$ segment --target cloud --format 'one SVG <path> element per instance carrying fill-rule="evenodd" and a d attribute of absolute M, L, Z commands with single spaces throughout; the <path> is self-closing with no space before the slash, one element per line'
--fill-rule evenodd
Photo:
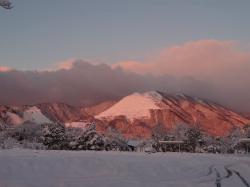
<path fill-rule="evenodd" d="M 78 60 L 73 58 L 71 59 L 69 59 L 65 61 L 57 63 L 53 68 L 53 70 L 67 70 L 71 69 L 74 65 L 74 63 Z"/>
<path fill-rule="evenodd" d="M 250 52 L 242 52 L 236 49 L 235 42 L 229 41 L 207 40 L 201 40 L 199 41 L 189 42 L 181 45 L 168 48 L 163 50 L 158 54 L 148 59 L 143 62 L 131 61 L 123 61 L 112 66 L 115 67 L 121 66 L 125 70 L 141 74 L 150 73 L 157 75 L 171 74 L 177 76 L 193 76 L 193 77 L 206 80 L 212 78 L 213 80 L 217 79 L 222 76 L 227 76 L 233 72 L 238 71 L 247 71 L 249 74 L 250 60 Z"/>
<path fill-rule="evenodd" d="M 157 90 L 172 93 L 184 93 L 192 96 L 196 96 L 209 99 L 240 111 L 250 111 L 250 85 L 248 82 L 250 79 L 250 52 L 238 50 L 237 43 L 231 41 L 203 40 L 186 43 L 165 49 L 141 62 L 135 61 L 124 61 L 112 65 L 90 63 L 83 60 L 79 60 L 71 59 L 56 65 L 52 71 L 26 71 L 12 70 L 1 68 L 5 71 L 0 73 L 0 83 L 1 87 L 0 104 L 34 104 L 44 102 L 63 102 L 74 105 L 89 105 L 107 100 L 117 99 L 131 93 L 141 91 Z"/>
<path fill-rule="evenodd" d="M 138 91 L 158 90 L 172 92 L 184 92 L 190 94 L 194 94 L 198 92 L 202 95 L 206 92 L 209 93 L 209 86 L 201 82 L 191 78 L 179 79 L 169 76 L 138 75 L 133 73 L 126 72 L 119 68 L 113 69 L 109 66 L 104 64 L 94 65 L 82 60 L 71 61 L 71 68 L 55 70 L 53 71 L 18 71 L 18 70 L 0 73 L 0 83 L 1 87 L 0 102 L 2 104 L 9 104 L 13 105 L 26 104 L 34 104 L 44 102 L 63 102 L 75 105 L 89 105 L 107 100 L 117 99 L 131 93 Z"/>
<path fill-rule="evenodd" d="M 190 76 L 197 80 L 208 82 L 209 84 L 213 85 L 214 91 L 214 95 L 213 99 L 227 103 L 231 106 L 246 110 L 250 110 L 250 85 L 248 82 L 250 79 L 250 51 L 242 51 L 237 48 L 237 43 L 232 41 L 204 40 L 200 40 L 198 41 L 188 42 L 181 45 L 164 49 L 158 53 L 142 62 L 134 61 L 127 61 L 119 62 L 111 67 L 115 68 L 119 67 L 129 72 L 137 73 L 142 75 L 150 73 L 156 75 L 171 75 L 175 77 L 181 77 Z"/>
<path fill-rule="evenodd" d="M 12 70 L 12 68 L 4 66 L 0 66 L 0 72 L 7 72 Z"/>

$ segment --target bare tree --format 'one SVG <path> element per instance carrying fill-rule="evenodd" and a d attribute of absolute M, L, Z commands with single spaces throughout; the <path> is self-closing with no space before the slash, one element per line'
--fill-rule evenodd
<path fill-rule="evenodd" d="M 8 0 L 0 0 L 0 6 L 6 9 L 12 9 L 13 8 L 12 3 Z"/>

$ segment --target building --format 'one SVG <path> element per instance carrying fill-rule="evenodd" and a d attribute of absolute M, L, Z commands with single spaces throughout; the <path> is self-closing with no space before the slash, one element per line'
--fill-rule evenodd
<path fill-rule="evenodd" d="M 244 148 L 245 147 L 246 154 L 247 153 L 249 153 L 250 149 L 250 138 L 241 138 L 243 139 L 239 139 L 239 144 L 241 147 L 241 144 Z"/>
<path fill-rule="evenodd" d="M 176 141 L 172 140 L 174 141 L 159 141 L 159 143 L 162 147 L 164 149 L 165 147 L 165 150 L 167 146 L 177 146 L 178 148 L 178 152 L 181 152 L 181 145 L 184 144 L 184 141 Z"/>
<path fill-rule="evenodd" d="M 127 143 L 131 150 L 131 151 L 138 152 L 153 152 L 153 149 L 152 144 L 154 144 L 150 141 L 136 140 L 129 140 Z"/>

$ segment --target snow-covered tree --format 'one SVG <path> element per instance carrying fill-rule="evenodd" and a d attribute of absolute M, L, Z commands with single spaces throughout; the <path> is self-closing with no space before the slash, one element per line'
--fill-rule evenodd
<path fill-rule="evenodd" d="M 185 131 L 186 142 L 186 146 L 188 150 L 188 151 L 193 152 L 197 151 L 196 150 L 197 145 L 198 146 L 202 139 L 202 137 L 203 135 L 201 130 L 198 125 L 194 126 L 193 126 L 187 129 L 186 133 Z"/>
<path fill-rule="evenodd" d="M 68 148 L 72 150 L 105 150 L 105 140 L 104 136 L 100 134 L 96 131 L 96 127 L 94 123 L 90 123 L 92 124 L 87 125 L 86 129 L 82 129 L 66 128 L 66 136 L 68 143 Z"/>
<path fill-rule="evenodd" d="M 7 126 L 4 130 L 0 131 L 0 147 L 4 149 L 17 148 L 39 149 L 45 149 L 45 147 L 42 143 L 41 140 L 42 130 L 41 126 L 30 122 L 27 122 L 23 124 L 18 126 Z"/>
<path fill-rule="evenodd" d="M 12 3 L 8 0 L 0 0 L 0 6 L 6 9 L 10 9 L 13 8 Z"/>
<path fill-rule="evenodd" d="M 166 140 L 170 140 L 172 136 L 163 124 L 157 124 L 152 130 L 152 137 L 153 143 L 152 147 L 158 152 L 164 151 L 164 150 L 159 142 L 159 141 Z"/>
<path fill-rule="evenodd" d="M 216 153 L 233 153 L 236 151 L 234 150 L 240 149 L 241 145 L 239 144 L 239 140 L 244 137 L 244 135 L 241 128 L 233 128 L 230 133 L 226 136 L 222 137 L 217 137 L 206 135 L 203 138 L 204 145 L 203 143 L 202 148 L 205 152 Z"/>
<path fill-rule="evenodd" d="M 108 150 L 124 151 L 128 151 L 129 149 L 129 145 L 128 147 L 127 141 L 121 133 L 115 129 L 111 128 L 108 128 L 106 133 L 105 136 L 105 149 Z"/>
<path fill-rule="evenodd" d="M 17 126 L 11 127 L 7 129 L 7 132 L 10 137 L 14 138 L 18 141 L 21 141 L 26 140 L 32 142 L 39 142 L 42 135 L 42 128 L 41 126 L 31 122 L 25 122 L 24 124 Z"/>
<path fill-rule="evenodd" d="M 168 139 L 169 133 L 169 132 L 163 124 L 157 124 L 152 130 L 152 139 L 156 141 L 163 140 L 164 140 Z"/>
<path fill-rule="evenodd" d="M 96 127 L 94 123 L 92 123 L 92 125 L 91 123 L 79 138 L 78 136 L 78 140 L 79 148 L 85 150 L 104 150 L 104 147 L 105 143 L 102 136 L 96 132 Z"/>
<path fill-rule="evenodd" d="M 182 123 L 180 123 L 176 125 L 174 129 L 171 130 L 171 133 L 175 140 L 181 140 L 183 141 L 187 139 L 187 135 L 186 137 L 188 129 L 190 128 L 188 124 Z"/>
<path fill-rule="evenodd" d="M 43 124 L 42 127 L 42 141 L 45 146 L 47 146 L 48 149 L 57 150 L 66 149 L 67 145 L 67 141 L 65 135 L 65 129 L 64 125 L 57 123 L 59 124 L 53 123 L 49 123 L 51 124 Z"/>
<path fill-rule="evenodd" d="M 243 129 L 245 138 L 250 138 L 250 124 L 248 124 L 244 126 Z"/>
<path fill-rule="evenodd" d="M 7 127 L 8 126 L 4 123 L 0 121 L 0 131 L 2 131 L 6 129 Z"/>

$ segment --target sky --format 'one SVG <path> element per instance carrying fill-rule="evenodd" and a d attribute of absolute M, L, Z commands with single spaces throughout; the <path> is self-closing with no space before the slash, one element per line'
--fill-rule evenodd
<path fill-rule="evenodd" d="M 250 112 L 250 35 L 250 1 L 246 0 L 153 0 L 53 0 L 12 0 L 14 8 L 10 10 L 6 10 L 0 7 L 0 83 L 1 89 L 0 104 L 32 104 L 44 102 L 64 102 L 75 105 L 89 105 L 107 100 L 117 99 L 133 92 L 142 91 L 156 90 L 172 93 L 183 93 L 208 99 L 215 101 L 238 111 Z"/>
<path fill-rule="evenodd" d="M 203 39 L 235 40 L 240 42 L 242 48 L 250 48 L 249 44 L 250 22 L 249 18 L 250 14 L 249 9 L 250 5 L 250 1 L 246 0 L 211 0 L 207 1 L 193 0 L 125 0 L 54 0 L 12 0 L 14 7 L 10 12 L 0 8 L 0 21 L 1 25 L 0 44 L 0 65 L 20 69 L 46 69 L 59 62 L 72 58 L 80 58 L 90 60 L 95 62 L 114 63 L 118 61 L 129 60 L 141 60 L 159 50 L 176 44 Z"/>

